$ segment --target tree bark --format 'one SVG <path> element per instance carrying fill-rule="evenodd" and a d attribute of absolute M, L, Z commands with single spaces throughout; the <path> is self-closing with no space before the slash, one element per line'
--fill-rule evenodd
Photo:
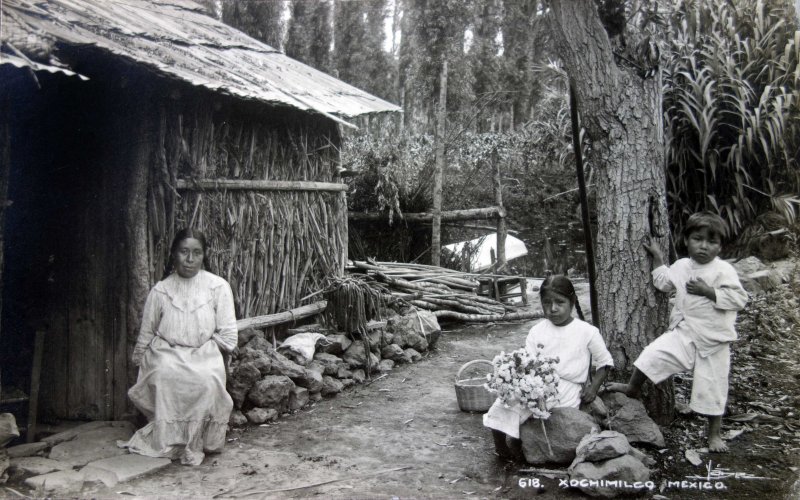
<path fill-rule="evenodd" d="M 633 69 L 616 65 L 611 44 L 593 2 L 582 0 L 552 0 L 550 19 L 554 39 L 568 74 L 573 79 L 582 121 L 592 145 L 589 157 L 594 166 L 598 217 L 597 260 L 599 307 L 599 327 L 614 358 L 616 368 L 627 373 L 644 347 L 664 331 L 668 317 L 668 297 L 657 292 L 651 284 L 649 258 L 642 248 L 642 241 L 652 233 L 651 224 L 666 227 L 666 213 L 662 209 L 666 195 L 663 143 L 660 130 L 659 90 L 656 79 L 642 79 Z M 654 418 L 662 423 L 671 421 L 674 407 L 672 387 L 669 382 L 645 395 L 645 403 Z M 658 241 L 665 251 L 668 243 L 665 238 Z"/>

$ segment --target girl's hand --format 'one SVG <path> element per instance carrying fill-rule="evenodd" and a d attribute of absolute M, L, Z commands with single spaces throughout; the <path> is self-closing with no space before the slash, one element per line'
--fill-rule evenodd
<path fill-rule="evenodd" d="M 593 388 L 592 384 L 586 384 L 583 388 L 581 392 L 580 398 L 582 403 L 591 403 L 596 397 L 597 390 Z"/>

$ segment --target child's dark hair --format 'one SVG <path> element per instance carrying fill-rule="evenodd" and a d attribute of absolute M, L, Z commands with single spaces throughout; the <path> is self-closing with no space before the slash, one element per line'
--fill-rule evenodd
<path fill-rule="evenodd" d="M 725 241 L 728 236 L 728 230 L 727 225 L 719 215 L 708 211 L 693 213 L 689 218 L 684 229 L 683 234 L 684 238 L 688 237 L 694 232 L 705 228 L 720 237 L 720 240 Z"/>
<path fill-rule="evenodd" d="M 572 302 L 580 319 L 585 320 L 584 316 L 577 297 L 573 283 L 565 275 L 551 275 L 545 279 L 540 288 L 540 298 L 543 299 L 545 294 L 549 292 L 553 292 L 566 297 Z"/>
<path fill-rule="evenodd" d="M 208 260 L 207 262 L 208 250 L 207 241 L 204 233 L 198 230 L 189 228 L 185 228 L 177 232 L 171 243 L 170 250 L 162 279 L 162 280 L 168 277 L 175 269 L 174 261 L 175 255 L 181 242 L 186 239 L 191 238 L 198 240 L 202 246 L 203 252 L 203 269 L 210 272 Z"/>

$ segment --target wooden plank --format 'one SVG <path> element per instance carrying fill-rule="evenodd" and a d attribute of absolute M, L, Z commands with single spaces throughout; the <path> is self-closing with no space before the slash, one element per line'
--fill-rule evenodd
<path fill-rule="evenodd" d="M 33 364 L 31 377 L 30 396 L 28 416 L 28 421 L 26 433 L 26 442 L 30 443 L 34 442 L 35 438 L 38 410 L 38 405 L 40 381 L 45 332 L 44 330 L 37 330 L 35 334 L 35 340 L 33 358 Z"/>
<path fill-rule="evenodd" d="M 241 331 L 248 328 L 254 328 L 258 329 L 291 322 L 300 319 L 315 315 L 325 310 L 327 303 L 326 301 L 321 301 L 278 313 L 237 320 L 237 329 Z"/>
<path fill-rule="evenodd" d="M 176 186 L 178 190 L 202 190 L 206 189 L 215 190 L 244 190 L 267 191 L 319 191 L 344 192 L 349 189 L 348 184 L 324 182 L 300 181 L 256 180 L 218 179 L 207 179 L 195 180 L 179 179 Z"/>
<path fill-rule="evenodd" d="M 475 220 L 499 217 L 505 217 L 507 213 L 503 207 L 495 206 L 491 207 L 459 210 L 445 211 L 441 211 L 441 221 Z M 382 213 L 372 213 L 348 212 L 348 219 L 352 221 L 377 221 L 384 220 L 388 221 L 388 214 Z M 407 213 L 403 214 L 400 220 L 408 222 L 432 222 L 434 217 L 433 213 L 425 212 L 421 213 Z"/>

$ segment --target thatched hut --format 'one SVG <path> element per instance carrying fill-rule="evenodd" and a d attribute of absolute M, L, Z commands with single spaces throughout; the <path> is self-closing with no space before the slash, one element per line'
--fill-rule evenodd
<path fill-rule="evenodd" d="M 394 106 L 307 66 L 207 16 L 197 4 L 184 0 L 51 0 L 47 2 L 3 1 L 0 71 L 0 223 L 4 221 L 1 330 L 3 388 L 27 385 L 32 362 L 33 331 L 45 331 L 40 410 L 58 418 L 119 419 L 129 411 L 125 393 L 135 375 L 128 361 L 145 295 L 162 275 L 168 244 L 177 229 L 189 225 L 206 231 L 214 252 L 209 260 L 212 270 L 232 283 L 239 318 L 278 312 L 300 305 L 303 298 L 319 289 L 325 276 L 341 273 L 346 259 L 347 227 L 346 188 L 337 177 L 340 126 L 348 117 L 397 110 Z"/>

